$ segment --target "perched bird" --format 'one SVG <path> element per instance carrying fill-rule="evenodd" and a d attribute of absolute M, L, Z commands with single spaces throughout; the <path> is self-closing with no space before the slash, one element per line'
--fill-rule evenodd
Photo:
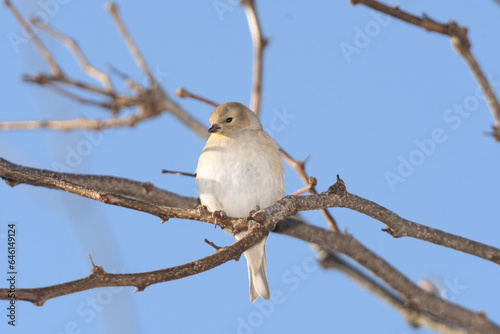
<path fill-rule="evenodd" d="M 200 195 L 201 204 L 206 206 L 211 212 L 222 211 L 229 217 L 242 218 L 247 217 L 250 211 L 260 208 L 265 208 L 273 204 L 284 196 L 283 165 L 279 152 L 279 146 L 269 135 L 265 133 L 257 116 L 249 109 L 237 102 L 229 102 L 218 106 L 212 111 L 209 120 L 211 126 L 208 130 L 211 134 L 200 156 L 196 173 L 196 178 Z M 260 296 L 267 300 L 271 297 L 266 275 L 266 259 L 265 250 L 266 236 L 263 240 L 248 250 L 244 254 L 247 260 L 249 277 L 250 299 L 252 303 Z M 247 233 L 243 231 L 235 236 L 238 241 Z"/>

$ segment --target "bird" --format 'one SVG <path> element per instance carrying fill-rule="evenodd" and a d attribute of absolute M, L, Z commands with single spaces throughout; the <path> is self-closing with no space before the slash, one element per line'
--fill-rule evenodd
<path fill-rule="evenodd" d="M 241 103 L 235 102 L 227 102 L 216 107 L 211 113 L 209 119 L 210 127 L 208 131 L 210 135 L 205 146 L 200 155 L 196 172 L 196 179 L 198 187 L 201 205 L 205 205 L 210 212 L 222 211 L 227 217 L 241 218 L 248 217 L 249 212 L 261 208 L 269 207 L 282 198 L 285 192 L 283 175 L 284 169 L 279 150 L 279 146 L 264 130 L 256 114 Z M 244 252 L 248 267 L 250 301 L 254 302 L 259 296 L 267 300 L 270 300 L 270 291 L 267 280 L 266 269 L 267 264 L 265 250 L 267 234 L 263 240 Z M 242 231 L 234 236 L 239 241 L 248 232 Z M 224 229 L 227 233 L 232 234 L 231 229 Z"/>

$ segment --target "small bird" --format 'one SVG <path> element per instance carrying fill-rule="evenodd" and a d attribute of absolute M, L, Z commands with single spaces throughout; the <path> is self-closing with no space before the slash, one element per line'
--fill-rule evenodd
<path fill-rule="evenodd" d="M 240 103 L 234 102 L 229 102 L 218 106 L 212 112 L 209 118 L 210 127 L 208 131 L 211 134 L 199 158 L 196 175 L 201 204 L 206 206 L 209 211 L 221 211 L 229 217 L 240 218 L 247 217 L 250 211 L 260 208 L 269 207 L 284 196 L 283 165 L 277 144 L 263 129 L 258 117 L 249 109 Z M 244 254 L 247 259 L 251 302 L 255 301 L 259 295 L 269 301 L 270 293 L 266 275 L 266 259 L 265 250 L 266 236 L 263 240 L 248 250 Z M 247 232 L 243 231 L 234 236 L 239 241 Z M 226 233 L 231 233 L 231 229 L 225 229 Z"/>

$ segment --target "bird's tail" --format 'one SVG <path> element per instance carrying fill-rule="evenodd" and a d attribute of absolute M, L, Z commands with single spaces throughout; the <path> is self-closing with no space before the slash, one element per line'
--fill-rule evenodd
<path fill-rule="evenodd" d="M 255 245 L 244 253 L 247 260 L 249 279 L 250 300 L 253 302 L 260 296 L 266 300 L 270 300 L 270 290 L 267 281 L 266 270 L 267 262 L 266 264 L 265 244 L 267 239 L 267 235 L 262 241 Z M 237 240 L 241 239 L 246 233 L 240 233 L 235 236 Z"/>

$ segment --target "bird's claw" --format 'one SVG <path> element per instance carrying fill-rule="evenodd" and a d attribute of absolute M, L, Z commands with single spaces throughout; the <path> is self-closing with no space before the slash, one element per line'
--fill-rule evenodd
<path fill-rule="evenodd" d="M 200 215 L 204 214 L 208 212 L 208 209 L 206 205 L 201 204 L 199 205 L 198 205 L 196 209 L 197 209 L 197 210 Z"/>
<path fill-rule="evenodd" d="M 226 216 L 224 212 L 219 210 L 217 210 L 212 213 L 212 217 L 214 221 L 214 228 L 216 228 L 219 224 Z"/>

